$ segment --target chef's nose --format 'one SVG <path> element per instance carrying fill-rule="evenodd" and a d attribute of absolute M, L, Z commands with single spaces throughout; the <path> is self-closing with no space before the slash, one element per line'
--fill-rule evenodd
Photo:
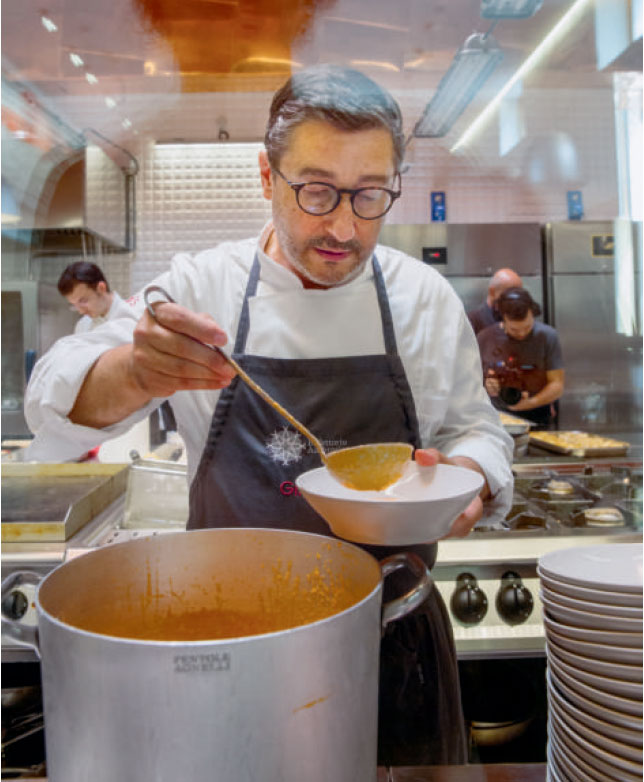
<path fill-rule="evenodd" d="M 357 218 L 353 211 L 349 196 L 344 193 L 339 204 L 328 216 L 328 229 L 335 239 L 341 242 L 345 242 L 353 239 L 356 233 L 356 221 L 360 218 Z"/>

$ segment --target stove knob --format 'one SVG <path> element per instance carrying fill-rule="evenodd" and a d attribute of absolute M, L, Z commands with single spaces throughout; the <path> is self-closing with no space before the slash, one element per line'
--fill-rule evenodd
<path fill-rule="evenodd" d="M 8 618 L 14 620 L 18 620 L 22 618 L 27 611 L 29 606 L 29 600 L 22 591 L 16 589 L 7 594 L 3 599 L 1 604 L 2 614 Z"/>
<path fill-rule="evenodd" d="M 484 592 L 480 588 L 477 583 L 477 579 L 471 573 L 461 573 L 457 579 L 457 587 L 450 600 L 450 607 L 453 615 L 462 623 L 466 625 L 474 625 L 481 621 L 486 615 L 488 608 L 488 602 Z"/>
<path fill-rule="evenodd" d="M 523 585 L 521 577 L 513 571 L 508 571 L 502 576 L 500 588 L 497 593 L 495 602 L 497 613 L 509 625 L 521 624 L 527 620 L 533 609 L 533 599 L 529 590 Z"/>

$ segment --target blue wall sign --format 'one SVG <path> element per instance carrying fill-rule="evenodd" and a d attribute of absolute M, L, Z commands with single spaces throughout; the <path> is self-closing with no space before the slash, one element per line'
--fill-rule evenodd
<path fill-rule="evenodd" d="M 580 190 L 571 190 L 567 192 L 568 220 L 581 220 L 584 215 L 582 193 Z"/>
<path fill-rule="evenodd" d="M 444 191 L 431 191 L 431 220 L 437 222 L 445 222 L 446 218 L 446 200 Z"/>

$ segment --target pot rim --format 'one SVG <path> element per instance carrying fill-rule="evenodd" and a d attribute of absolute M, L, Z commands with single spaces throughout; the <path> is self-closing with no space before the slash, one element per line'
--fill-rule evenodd
<path fill-rule="evenodd" d="M 83 629 L 57 618 L 41 605 L 40 598 L 40 590 L 52 575 L 77 559 L 61 563 L 43 578 L 36 588 L 35 603 L 40 627 L 40 617 L 44 618 L 50 623 L 65 631 L 73 631 L 85 637 L 113 643 L 148 647 L 171 648 L 188 648 L 193 649 L 219 647 L 255 642 L 259 639 L 269 639 L 274 637 L 292 635 L 347 616 L 350 612 L 359 610 L 364 604 L 373 599 L 378 592 L 382 592 L 383 582 L 383 575 L 378 561 L 373 555 L 351 542 L 330 536 L 299 531 L 257 527 L 218 527 L 195 530 L 183 530 L 163 535 L 163 539 L 188 534 L 235 530 L 251 532 L 264 532 L 312 537 L 325 541 L 331 541 L 359 551 L 375 563 L 380 573 L 379 580 L 371 591 L 357 602 L 342 610 L 318 620 L 273 632 L 229 638 L 174 641 L 136 638 L 111 635 Z M 138 539 L 111 544 L 110 548 L 120 546 L 130 546 L 145 542 L 148 538 Z M 87 556 L 104 549 L 98 548 L 80 556 Z"/>

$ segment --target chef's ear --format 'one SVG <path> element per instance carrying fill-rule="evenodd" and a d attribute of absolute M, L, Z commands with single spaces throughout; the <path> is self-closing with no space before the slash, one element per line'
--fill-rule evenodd
<path fill-rule="evenodd" d="M 272 173 L 265 148 L 259 151 L 259 164 L 262 188 L 265 199 L 270 200 L 272 199 L 273 192 L 272 181 Z"/>

